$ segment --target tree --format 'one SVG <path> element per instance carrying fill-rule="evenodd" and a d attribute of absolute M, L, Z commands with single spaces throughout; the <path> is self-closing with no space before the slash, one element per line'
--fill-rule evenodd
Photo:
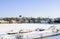
<path fill-rule="evenodd" d="M 19 17 L 22 17 L 22 15 L 19 15 Z"/>

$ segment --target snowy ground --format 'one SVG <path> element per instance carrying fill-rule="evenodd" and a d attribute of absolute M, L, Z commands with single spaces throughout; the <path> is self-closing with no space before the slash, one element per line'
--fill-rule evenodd
<path fill-rule="evenodd" d="M 21 24 L 0 24 L 0 34 L 3 34 L 12 30 L 18 31 L 22 29 L 25 30 L 35 30 L 37 28 L 42 28 L 47 29 L 51 26 L 55 25 L 59 26 L 60 24 L 26 24 L 28 23 L 24 24 L 25 23 Z"/>

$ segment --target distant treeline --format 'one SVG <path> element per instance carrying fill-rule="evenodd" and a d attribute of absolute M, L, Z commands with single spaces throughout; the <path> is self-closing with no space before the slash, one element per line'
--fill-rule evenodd
<path fill-rule="evenodd" d="M 3 18 L 0 18 L 0 22 L 2 20 L 10 22 L 8 23 L 13 23 L 13 21 L 16 21 L 16 23 L 47 23 L 51 24 L 52 23 L 60 23 L 60 18 L 47 18 L 39 17 L 35 18 L 31 17 L 14 17 L 16 18 L 12 17 L 9 18 L 7 17 Z"/>

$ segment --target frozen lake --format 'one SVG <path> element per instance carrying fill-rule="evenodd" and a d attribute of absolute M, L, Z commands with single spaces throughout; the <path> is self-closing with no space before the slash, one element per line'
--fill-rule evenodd
<path fill-rule="evenodd" d="M 53 25 L 58 26 L 60 26 L 60 24 L 29 24 L 25 23 L 27 24 L 0 24 L 0 34 L 4 34 L 12 30 L 18 31 L 22 29 L 25 30 L 35 30 L 37 28 L 42 28 L 47 29 L 51 26 L 55 26 Z M 60 35 L 52 37 L 42 38 L 43 39 L 59 39 L 60 37 Z M 41 39 L 40 37 L 39 39 Z"/>
<path fill-rule="evenodd" d="M 53 25 L 54 24 L 31 24 L 27 23 L 29 24 L 25 23 L 27 24 L 0 24 L 0 34 L 8 32 L 12 30 L 19 31 L 20 29 L 25 30 L 35 30 L 37 28 L 43 28 L 47 29 L 49 27 Z"/>
<path fill-rule="evenodd" d="M 60 26 L 60 24 L 40 24 L 36 23 L 38 24 L 35 24 L 31 23 L 33 24 L 27 23 L 29 24 L 25 23 L 27 24 L 22 23 L 24 24 L 0 24 L 0 34 L 3 33 L 4 33 L 8 32 L 12 30 L 19 31 L 20 29 L 27 30 L 35 30 L 37 28 L 42 28 L 47 29 L 51 26 L 57 26 L 55 25 Z"/>

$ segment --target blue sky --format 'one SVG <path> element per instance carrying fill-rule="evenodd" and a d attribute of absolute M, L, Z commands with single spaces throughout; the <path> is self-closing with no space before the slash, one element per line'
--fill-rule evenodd
<path fill-rule="evenodd" d="M 17 16 L 18 17 L 20 15 L 28 17 L 41 17 L 39 16 L 44 17 L 60 17 L 60 0 L 0 0 L 0 17 L 16 17 Z"/>

